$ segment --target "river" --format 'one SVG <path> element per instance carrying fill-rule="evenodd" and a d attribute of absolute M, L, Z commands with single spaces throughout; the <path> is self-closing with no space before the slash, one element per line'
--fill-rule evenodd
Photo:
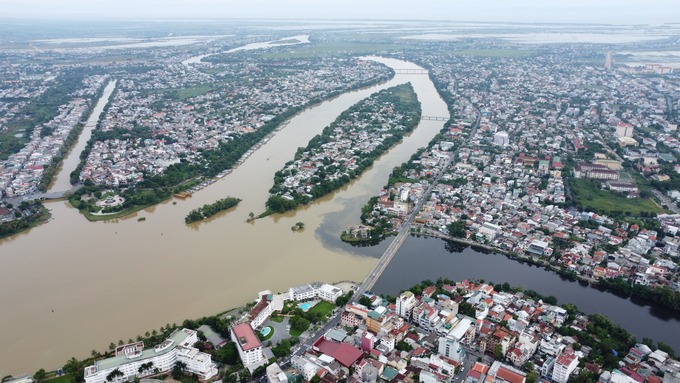
<path fill-rule="evenodd" d="M 447 109 L 427 75 L 397 75 L 386 83 L 366 89 L 346 93 L 301 113 L 229 175 L 186 200 L 168 201 L 123 218 L 102 222 L 88 222 L 78 211 L 62 200 L 44 203 L 52 210 L 54 221 L 0 241 L 0 320 L 3 345 L 0 349 L 0 375 L 30 373 L 40 368 L 53 369 L 61 366 L 69 357 L 86 358 L 92 349 L 104 351 L 111 342 L 127 339 L 167 324 L 217 313 L 256 299 L 258 291 L 282 292 L 295 285 L 315 281 L 335 282 L 343 280 L 361 281 L 373 266 L 385 243 L 371 248 L 353 247 L 340 241 L 339 234 L 344 227 L 358 222 L 361 206 L 384 185 L 393 167 L 407 160 L 416 149 L 425 145 L 444 126 L 441 121 L 424 121 L 401 143 L 384 155 L 363 175 L 341 189 L 295 211 L 245 223 L 249 212 L 262 213 L 276 171 L 293 158 L 297 147 L 303 146 L 348 107 L 377 91 L 410 81 L 422 103 L 424 115 L 447 116 Z M 197 223 L 186 225 L 183 220 L 188 211 L 228 196 L 243 198 L 239 206 Z M 389 59 L 378 59 L 395 69 L 417 69 L 416 65 Z M 305 222 L 305 230 L 294 232 L 289 228 L 299 221 Z M 138 222 L 137 217 L 146 217 L 146 221 Z"/>
<path fill-rule="evenodd" d="M 72 186 L 70 182 L 70 175 L 80 162 L 80 155 L 84 149 L 92 135 L 92 131 L 96 128 L 101 113 L 106 105 L 111 94 L 115 88 L 115 80 L 108 83 L 86 123 L 75 145 L 69 150 L 59 167 L 49 187 L 49 192 L 56 191 L 63 191 L 70 190 Z"/>
<path fill-rule="evenodd" d="M 295 285 L 314 281 L 337 282 L 343 280 L 362 281 L 389 244 L 389 240 L 372 247 L 354 247 L 338 240 L 342 228 L 358 222 L 360 207 L 383 187 L 392 168 L 407 160 L 416 149 L 424 146 L 443 126 L 441 121 L 423 121 L 404 141 L 374 162 L 374 166 L 346 186 L 298 210 L 245 223 L 249 213 L 262 213 L 275 172 L 294 156 L 297 147 L 303 146 L 348 107 L 375 92 L 410 80 L 423 107 L 423 115 L 448 116 L 448 111 L 427 75 L 397 75 L 387 83 L 344 94 L 301 113 L 229 175 L 186 200 L 168 201 L 123 218 L 102 222 L 89 222 L 65 201 L 45 202 L 52 210 L 54 221 L 0 241 L 0 338 L 0 375 L 30 373 L 40 368 L 55 369 L 73 356 L 83 360 L 92 349 L 104 351 L 110 342 L 131 338 L 167 324 L 222 312 L 255 299 L 259 290 L 282 292 Z M 519 285 L 579 306 L 585 312 L 605 313 L 639 337 L 650 336 L 679 348 L 676 319 L 663 310 L 638 305 L 613 295 L 565 281 L 543 269 L 530 268 L 500 256 L 484 255 L 468 249 L 456 255 L 445 250 L 441 240 L 408 238 L 373 289 L 391 295 L 422 280 L 446 276 L 452 279 L 479 278 Z M 184 218 L 190 210 L 228 196 L 244 199 L 238 206 L 191 225 L 184 224 Z M 395 69 L 419 69 L 416 65 L 392 59 L 376 59 Z M 294 233 L 289 228 L 301 220 L 306 229 Z"/>
<path fill-rule="evenodd" d="M 524 289 L 533 290 L 545 296 L 552 295 L 558 298 L 558 304 L 569 303 L 575 304 L 582 312 L 606 315 L 641 340 L 646 337 L 663 342 L 680 351 L 680 314 L 656 305 L 649 305 L 575 282 L 545 269 L 520 263 L 499 254 L 478 252 L 463 244 L 441 240 L 436 238 L 410 236 L 404 243 L 373 288 L 374 293 L 396 296 L 399 292 L 427 279 L 434 281 L 440 277 L 461 281 L 465 279 L 483 279 L 487 282 L 500 283 L 508 282 L 512 286 L 523 286 Z"/>

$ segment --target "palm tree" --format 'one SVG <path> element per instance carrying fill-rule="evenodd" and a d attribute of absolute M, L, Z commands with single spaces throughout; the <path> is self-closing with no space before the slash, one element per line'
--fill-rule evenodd
<path fill-rule="evenodd" d="M 95 350 L 93 349 L 91 352 L 92 357 L 95 358 L 99 356 L 99 353 Z"/>
<path fill-rule="evenodd" d="M 145 336 L 147 338 L 151 337 L 150 336 L 150 335 L 149 331 L 146 331 Z"/>
<path fill-rule="evenodd" d="M 117 368 L 108 374 L 106 379 L 109 383 L 117 379 L 116 378 L 125 376 L 124 375 L 124 373 L 122 372 Z"/>
<path fill-rule="evenodd" d="M 174 365 L 182 371 L 187 367 L 187 364 L 185 362 L 179 361 Z"/>
<path fill-rule="evenodd" d="M 143 374 L 147 373 L 153 369 L 154 369 L 154 365 L 153 362 L 149 362 L 147 363 L 141 364 L 138 370 L 138 371 L 140 375 L 145 375 Z"/>

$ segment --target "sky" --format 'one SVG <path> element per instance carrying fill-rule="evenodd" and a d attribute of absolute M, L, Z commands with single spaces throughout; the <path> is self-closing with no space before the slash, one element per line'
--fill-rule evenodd
<path fill-rule="evenodd" d="M 70 20 L 85 19 L 108 20 L 208 18 L 214 19 L 255 18 L 294 19 L 322 19 L 447 20 L 460 21 L 576 23 L 645 24 L 657 24 L 680 21 L 680 6 L 677 0 L 657 0 L 652 3 L 637 0 L 412 0 L 0 0 L 0 19 L 41 19 Z"/>

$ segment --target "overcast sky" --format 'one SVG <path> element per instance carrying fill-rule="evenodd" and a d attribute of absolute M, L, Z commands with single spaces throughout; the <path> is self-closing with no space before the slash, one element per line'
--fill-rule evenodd
<path fill-rule="evenodd" d="M 651 2 L 640 0 L 420 0 L 0 0 L 0 18 L 83 19 L 106 19 L 110 20 L 188 18 L 247 18 L 396 19 L 476 21 L 599 23 L 630 24 L 656 24 L 668 22 L 680 22 L 680 0 L 658 0 Z"/>

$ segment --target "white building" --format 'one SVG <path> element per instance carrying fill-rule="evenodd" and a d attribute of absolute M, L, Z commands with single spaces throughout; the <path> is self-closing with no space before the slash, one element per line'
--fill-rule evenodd
<path fill-rule="evenodd" d="M 552 377 L 554 382 L 561 383 L 566 383 L 568 380 L 570 375 L 578 365 L 578 358 L 571 349 L 567 349 L 557 360 L 554 365 L 553 370 Z"/>
<path fill-rule="evenodd" d="M 302 356 L 293 356 L 291 359 L 291 365 L 296 369 L 301 372 L 303 378 L 306 382 L 311 380 L 314 375 L 323 368 L 316 363 L 316 359 L 312 360 L 308 359 L 306 354 Z"/>
<path fill-rule="evenodd" d="M 266 373 L 269 383 L 288 383 L 287 375 L 283 372 L 277 363 L 273 363 L 266 368 Z"/>
<path fill-rule="evenodd" d="M 494 143 L 503 147 L 509 145 L 509 136 L 507 132 L 505 132 L 501 131 L 494 134 Z"/>
<path fill-rule="evenodd" d="M 107 378 L 113 371 L 118 370 L 123 374 L 115 378 L 112 383 L 132 380 L 136 377 L 143 377 L 153 374 L 155 369 L 164 372 L 172 370 L 177 362 L 182 362 L 186 364 L 185 372 L 197 374 L 201 380 L 207 380 L 217 375 L 217 370 L 212 363 L 210 355 L 199 351 L 192 346 L 198 341 L 197 331 L 188 329 L 176 330 L 167 340 L 151 349 L 143 350 L 143 342 L 123 346 L 116 348 L 116 356 L 106 359 L 96 361 L 94 365 L 85 368 L 84 375 L 86 383 L 101 383 L 110 382 Z M 150 366 L 147 370 L 140 373 L 139 370 L 143 365 Z"/>
<path fill-rule="evenodd" d="M 617 124 L 616 131 L 616 137 L 627 137 L 632 138 L 633 136 L 633 132 L 634 128 L 631 124 L 623 123 L 624 122 Z"/>
<path fill-rule="evenodd" d="M 497 225 L 489 223 L 490 222 L 484 222 L 480 227 L 478 231 L 479 233 L 484 235 L 485 236 L 490 239 L 492 239 L 501 231 L 501 227 Z"/>
<path fill-rule="evenodd" d="M 464 364 L 466 357 L 466 353 L 457 340 L 444 337 L 440 337 L 438 350 L 439 354 L 460 364 Z"/>
<path fill-rule="evenodd" d="M 406 291 L 399 296 L 396 301 L 396 312 L 400 317 L 410 320 L 412 313 L 413 309 L 418 302 L 412 292 Z"/>
<path fill-rule="evenodd" d="M 257 303 L 250 311 L 248 315 L 252 328 L 258 328 L 270 317 L 274 310 L 271 291 L 268 290 L 258 293 L 259 297 Z"/>
<path fill-rule="evenodd" d="M 251 372 L 260 365 L 261 365 L 267 362 L 262 351 L 262 346 L 258 338 L 249 323 L 244 323 L 239 325 L 232 327 L 230 331 L 232 341 L 236 344 L 238 352 L 244 367 L 248 368 Z"/>
<path fill-rule="evenodd" d="M 334 303 L 337 298 L 343 295 L 343 290 L 335 286 L 323 283 L 318 283 L 307 284 L 289 288 L 289 299 L 293 301 L 301 301 L 299 300 L 318 298 Z"/>

